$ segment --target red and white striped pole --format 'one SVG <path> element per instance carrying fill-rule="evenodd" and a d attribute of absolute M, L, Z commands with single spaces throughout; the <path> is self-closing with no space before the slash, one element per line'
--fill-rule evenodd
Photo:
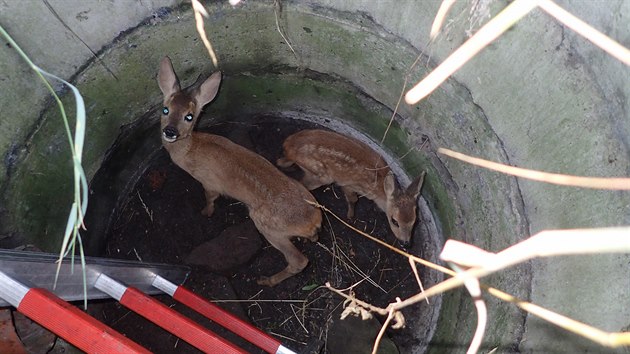
<path fill-rule="evenodd" d="M 20 312 L 67 341 L 85 352 L 106 354 L 115 353 L 151 353 L 149 351 L 69 303 L 64 301 L 46 289 L 28 287 L 0 271 L 0 297 L 13 306 Z"/>
<path fill-rule="evenodd" d="M 227 311 L 188 290 L 182 286 L 178 286 L 157 275 L 152 285 L 161 290 L 183 304 L 189 307 L 250 342 L 269 353 L 274 354 L 295 354 L 295 352 L 283 346 L 282 343 L 264 332 Z"/>
<path fill-rule="evenodd" d="M 95 282 L 95 287 L 99 290 L 104 292 L 121 303 L 121 304 L 192 345 L 203 352 L 216 354 L 223 353 L 227 354 L 238 353 L 246 353 L 246 352 L 186 317 L 178 313 L 160 302 L 132 287 L 127 287 L 102 273 Z"/>

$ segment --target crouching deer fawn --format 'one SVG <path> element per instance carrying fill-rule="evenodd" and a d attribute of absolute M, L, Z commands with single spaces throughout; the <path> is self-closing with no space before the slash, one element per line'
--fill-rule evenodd
<path fill-rule="evenodd" d="M 247 206 L 250 216 L 260 233 L 277 249 L 283 254 L 288 264 L 285 269 L 269 277 L 263 277 L 258 280 L 258 284 L 272 286 L 302 271 L 308 263 L 308 259 L 292 244 L 291 237 L 300 236 L 316 242 L 322 219 L 321 211 L 306 201 L 316 201 L 311 193 L 299 183 L 283 174 L 271 163 L 261 156 L 218 135 L 193 132 L 193 128 L 203 107 L 214 99 L 217 93 L 221 79 L 221 72 L 216 72 L 204 81 L 198 79 L 196 83 L 182 90 L 179 81 L 168 56 L 161 60 L 158 76 L 159 86 L 164 96 L 161 120 L 162 142 L 174 163 L 191 175 L 204 186 L 207 206 L 201 212 L 209 217 L 214 212 L 214 201 L 221 195 L 226 195 L 243 203 Z"/>
<path fill-rule="evenodd" d="M 398 187 L 394 175 L 382 157 L 368 146 L 359 141 L 334 132 L 323 130 L 303 130 L 288 137 L 283 144 L 284 156 L 277 161 L 277 166 L 286 167 L 296 164 L 305 172 L 301 182 L 307 189 L 312 190 L 324 185 L 335 183 L 340 186 L 345 196 L 348 206 L 347 217 L 351 220 L 354 216 L 354 209 L 359 194 L 374 201 L 380 209 L 385 212 L 391 229 L 403 247 L 409 247 L 411 243 L 411 234 L 417 215 L 416 210 L 418 197 L 424 180 L 425 172 L 412 182 L 407 189 L 402 190 Z"/>

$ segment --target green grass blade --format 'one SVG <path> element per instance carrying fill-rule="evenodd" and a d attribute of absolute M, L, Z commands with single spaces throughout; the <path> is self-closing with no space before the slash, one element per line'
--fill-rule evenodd
<path fill-rule="evenodd" d="M 1 25 L 0 28 L 0 33 L 35 72 L 43 82 L 54 98 L 59 108 L 68 139 L 72 154 L 73 167 L 74 173 L 74 199 L 68 219 L 60 251 L 54 286 L 56 286 L 62 260 L 70 252 L 74 257 L 75 251 L 76 241 L 78 237 L 84 281 L 84 296 L 85 304 L 87 307 L 87 296 L 84 254 L 80 237 L 79 230 L 83 225 L 83 218 L 87 210 L 88 196 L 88 188 L 87 179 L 81 164 L 85 136 L 86 120 L 86 114 L 84 101 L 79 91 L 75 86 L 64 80 L 54 75 L 49 73 L 35 65 L 20 47 L 4 29 Z M 63 103 L 47 79 L 47 77 L 53 80 L 56 80 L 68 86 L 72 91 L 75 98 L 76 106 L 76 118 L 74 139 L 73 139 Z"/>

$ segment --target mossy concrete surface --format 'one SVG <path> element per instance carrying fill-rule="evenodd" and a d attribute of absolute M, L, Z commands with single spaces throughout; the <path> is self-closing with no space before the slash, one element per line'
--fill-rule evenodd
<path fill-rule="evenodd" d="M 437 147 L 446 147 L 492 160 L 549 171 L 587 175 L 618 176 L 630 173 L 627 127 L 628 123 L 629 69 L 597 50 L 546 15 L 535 11 L 465 66 L 457 74 L 417 106 L 401 105 L 382 147 L 411 177 L 426 169 L 428 173 L 423 194 L 443 235 L 435 241 L 438 250 L 446 238 L 460 239 L 491 251 L 499 251 L 542 229 L 622 225 L 630 221 L 630 199 L 625 192 L 586 191 L 523 181 L 472 167 L 436 154 Z M 396 106 L 407 75 L 410 86 L 466 39 L 466 31 L 475 30 L 505 6 L 504 1 L 481 1 L 472 12 L 462 1 L 454 7 L 444 33 L 430 44 L 427 35 L 440 2 L 350 0 L 346 1 L 282 1 L 282 8 L 269 1 L 248 1 L 233 9 L 225 0 L 206 4 L 211 16 L 204 23 L 225 77 L 218 99 L 206 110 L 210 118 L 200 124 L 229 120 L 231 116 L 264 113 L 290 114 L 305 118 L 316 116 L 342 121 L 379 143 Z M 162 1 L 118 3 L 95 1 L 50 2 L 58 18 L 42 2 L 0 3 L 0 22 L 41 67 L 72 80 L 82 92 L 89 113 L 84 160 L 85 171 L 92 177 L 119 134 L 119 129 L 160 106 L 161 96 L 155 78 L 160 57 L 169 54 L 182 81 L 192 83 L 198 74 L 208 74 L 215 70 L 196 32 L 189 2 Z M 71 199 L 72 185 L 68 144 L 56 108 L 50 105 L 45 92 L 14 51 L 3 43 L 0 52 L 0 131 L 0 193 L 0 234 L 31 242 L 51 251 L 57 248 Z M 628 326 L 628 255 L 563 258 L 532 262 L 485 280 L 493 286 L 612 332 Z M 607 351 L 599 346 L 560 331 L 549 332 L 549 326 L 525 315 L 511 305 L 489 300 L 490 319 L 484 346 L 504 351 L 557 352 Z M 462 290 L 445 297 L 431 352 L 463 352 L 477 324 L 474 308 Z M 621 0 L 604 5 L 580 1 L 562 3 L 622 41 L 630 37 L 630 29 L 621 25 L 630 8 Z M 74 105 L 70 97 L 63 97 L 68 107 Z M 86 45 L 99 54 L 95 60 Z"/>

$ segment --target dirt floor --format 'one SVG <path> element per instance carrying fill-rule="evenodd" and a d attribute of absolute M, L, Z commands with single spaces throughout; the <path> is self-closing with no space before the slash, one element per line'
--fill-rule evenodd
<path fill-rule="evenodd" d="M 365 238 L 344 226 L 332 216 L 326 215 L 317 243 L 294 241 L 310 261 L 309 266 L 301 273 L 272 288 L 257 285 L 256 280 L 260 275 L 271 275 L 286 266 L 283 256 L 259 235 L 262 248 L 247 242 L 243 247 L 253 247 L 253 256 L 228 269 L 211 270 L 206 266 L 193 264 L 191 275 L 184 285 L 202 296 L 214 300 L 221 306 L 244 318 L 282 341 L 284 345 L 298 352 L 328 352 L 326 346 L 331 319 L 337 318 L 344 300 L 323 287 L 326 281 L 341 289 L 353 286 L 357 297 L 374 305 L 384 307 L 398 297 L 405 298 L 420 291 L 406 259 Z M 186 259 L 195 248 L 215 238 L 226 228 L 250 222 L 245 206 L 234 200 L 223 197 L 217 200 L 215 212 L 209 219 L 201 215 L 205 200 L 201 185 L 172 162 L 162 148 L 151 160 L 148 168 L 117 211 L 117 216 L 108 238 L 105 257 L 177 264 L 186 264 Z M 248 122 L 232 122 L 215 125 L 208 131 L 230 138 L 274 162 L 280 155 L 282 141 L 290 134 L 313 125 L 306 122 L 289 121 L 272 117 L 258 117 Z M 156 353 L 198 353 L 196 349 L 110 300 L 91 307 L 91 312 L 107 324 Z M 361 198 L 357 205 L 356 220 L 350 222 L 356 227 L 397 246 L 384 214 L 369 200 Z M 408 353 L 418 340 L 412 335 L 414 318 L 420 306 L 414 306 L 403 311 L 410 324 L 402 330 L 388 330 L 387 334 L 402 353 Z M 157 296 L 161 301 L 198 321 L 252 353 L 262 352 L 164 296 Z M 346 205 L 339 188 L 323 187 L 312 192 L 317 200 L 337 214 L 345 217 Z M 231 243 L 229 247 L 215 247 L 207 257 L 209 263 L 221 264 L 223 259 L 231 261 L 232 250 L 242 247 Z M 411 252 L 422 257 L 423 242 L 417 229 Z M 299 177 L 300 170 L 287 173 L 293 177 Z"/>

